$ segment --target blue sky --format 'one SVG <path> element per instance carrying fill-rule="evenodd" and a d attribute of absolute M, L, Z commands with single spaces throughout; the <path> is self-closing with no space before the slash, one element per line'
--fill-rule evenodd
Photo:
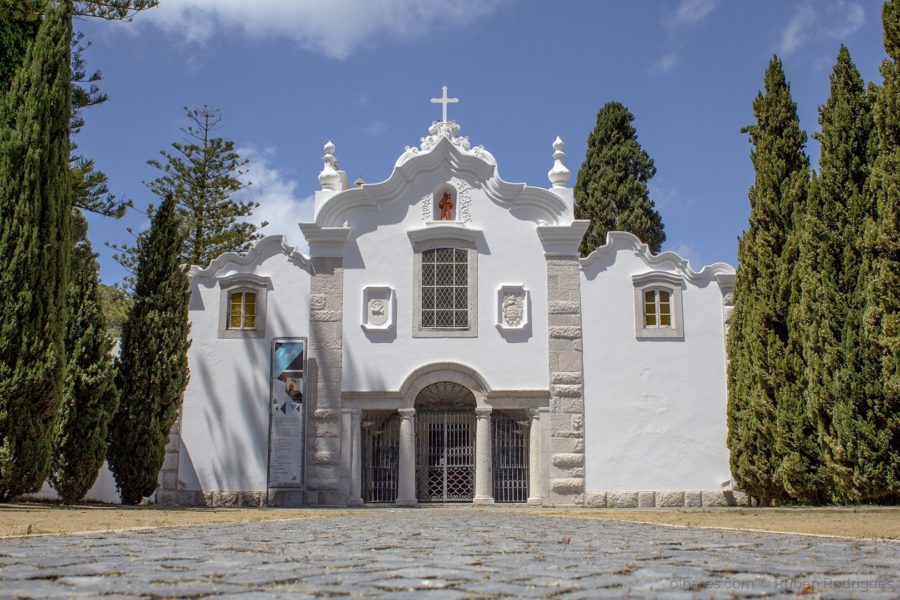
<path fill-rule="evenodd" d="M 547 188 L 553 139 L 563 137 L 573 186 L 598 109 L 607 101 L 619 100 L 633 112 L 640 142 L 655 161 L 658 173 L 651 182 L 651 195 L 663 217 L 668 238 L 664 248 L 678 251 L 696 267 L 718 260 L 736 264 L 737 239 L 748 223 L 747 191 L 753 180 L 749 140 L 739 129 L 753 121 L 751 105 L 773 52 L 782 57 L 804 128 L 809 134 L 817 129 L 818 108 L 828 96 L 828 76 L 842 41 L 867 81 L 881 82 L 877 67 L 883 58 L 879 0 L 764 0 L 749 2 L 730 0 L 613 1 L 609 0 L 160 0 L 160 6 L 137 16 L 131 24 L 82 20 L 76 25 L 93 44 L 86 54 L 90 67 L 102 70 L 110 102 L 87 111 L 87 125 L 76 142 L 109 175 L 112 192 L 133 198 L 140 209 L 157 200 L 142 184 L 158 175 L 146 162 L 181 137 L 185 107 L 206 104 L 223 109 L 225 119 L 218 134 L 233 140 L 250 163 L 248 195 L 262 203 L 257 215 L 272 222 L 263 232 L 285 234 L 300 244 L 298 221 L 310 220 L 324 142 L 333 140 L 339 161 L 352 180 L 359 176 L 370 182 L 385 180 L 405 145 L 416 145 L 441 108 L 428 102 L 445 86 L 461 102 L 448 110 L 474 145 L 483 145 L 497 158 L 503 179 Z M 90 236 L 100 256 L 102 280 L 116 282 L 124 275 L 103 243 L 132 240 L 125 228 L 146 226 L 142 210 L 134 210 L 121 221 L 92 216 Z M 819 148 L 811 138 L 807 148 L 815 165 Z"/>

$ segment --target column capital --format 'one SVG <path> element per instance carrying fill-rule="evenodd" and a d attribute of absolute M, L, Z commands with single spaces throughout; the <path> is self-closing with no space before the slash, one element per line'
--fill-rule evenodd
<path fill-rule="evenodd" d="M 540 408 L 532 408 L 527 411 L 531 420 L 535 420 L 540 418 L 542 411 Z"/>
<path fill-rule="evenodd" d="M 486 418 L 490 417 L 493 411 L 492 407 L 484 407 L 480 408 L 476 408 L 475 413 L 478 418 Z"/>
<path fill-rule="evenodd" d="M 415 417 L 415 408 L 402 408 L 397 410 L 402 419 L 409 419 Z"/>

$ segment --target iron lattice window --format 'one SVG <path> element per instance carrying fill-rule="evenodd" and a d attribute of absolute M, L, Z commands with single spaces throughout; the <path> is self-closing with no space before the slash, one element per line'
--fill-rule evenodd
<path fill-rule="evenodd" d="M 644 291 L 644 327 L 649 328 L 673 328 L 670 292 L 658 289 Z"/>
<path fill-rule="evenodd" d="M 256 329 L 256 310 L 257 296 L 256 292 L 250 291 L 237 291 L 231 293 L 229 297 L 229 308 L 228 329 L 233 330 L 252 330 Z"/>
<path fill-rule="evenodd" d="M 468 276 L 468 251 L 463 249 L 445 248 L 438 248 L 423 251 L 421 261 L 422 274 L 421 297 L 421 324 L 422 328 L 465 329 L 469 327 Z"/>

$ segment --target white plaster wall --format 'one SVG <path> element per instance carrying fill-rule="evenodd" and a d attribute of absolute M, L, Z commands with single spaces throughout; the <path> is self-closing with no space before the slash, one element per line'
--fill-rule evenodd
<path fill-rule="evenodd" d="M 418 367 L 433 362 L 456 362 L 471 366 L 484 377 L 492 389 L 548 389 L 546 293 L 546 259 L 533 221 L 523 220 L 490 199 L 471 181 L 471 222 L 466 226 L 483 230 L 484 240 L 479 242 L 477 311 L 478 335 L 473 338 L 412 338 L 414 298 L 417 289 L 413 282 L 414 250 L 406 231 L 426 225 L 419 202 L 439 184 L 450 179 L 452 173 L 444 168 L 422 175 L 403 197 L 362 213 L 351 220 L 352 232 L 344 264 L 343 389 L 351 391 L 396 391 L 411 372 Z M 504 283 L 525 284 L 530 294 L 529 325 L 522 331 L 502 334 L 496 327 L 495 290 Z M 366 285 L 389 285 L 395 289 L 396 330 L 389 333 L 367 332 L 361 328 L 362 290 Z"/>
<path fill-rule="evenodd" d="M 722 483 L 730 479 L 726 443 L 726 392 L 722 294 L 714 277 L 699 286 L 687 281 L 683 292 L 684 340 L 636 340 L 633 276 L 655 269 L 680 274 L 671 260 L 651 267 L 631 248 L 622 247 L 587 265 L 582 272 L 582 294 L 584 349 L 586 488 L 590 491 L 719 489 Z"/>
<path fill-rule="evenodd" d="M 84 497 L 84 501 L 117 504 L 121 503 L 116 487 L 114 477 L 105 460 L 95 481 Z M 23 499 L 52 500 L 58 500 L 59 496 L 55 490 L 45 481 L 38 492 L 24 495 Z"/>
<path fill-rule="evenodd" d="M 308 333 L 309 273 L 290 261 L 278 244 L 266 244 L 266 249 L 251 266 L 227 264 L 215 275 L 221 277 L 239 273 L 250 273 L 271 278 L 272 286 L 268 291 L 265 337 L 258 339 L 218 339 L 220 290 L 215 276 L 197 277 L 192 282 L 192 296 L 190 312 L 192 345 L 189 356 L 190 378 L 184 398 L 179 474 L 180 489 L 211 491 L 263 491 L 266 486 L 268 435 L 268 411 L 271 341 L 273 337 L 306 337 Z"/>

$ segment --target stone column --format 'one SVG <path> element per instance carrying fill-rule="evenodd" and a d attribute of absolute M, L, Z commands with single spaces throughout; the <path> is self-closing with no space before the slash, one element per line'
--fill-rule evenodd
<path fill-rule="evenodd" d="M 307 483 L 310 504 L 327 505 L 345 505 L 348 498 L 341 493 L 341 397 L 342 363 L 343 259 L 339 257 L 313 257 L 311 261 L 309 351 L 309 379 L 307 388 L 310 399 L 309 422 L 307 428 L 309 465 Z"/>
<path fill-rule="evenodd" d="M 541 481 L 540 422 L 540 411 L 536 409 L 529 410 L 530 421 L 529 426 L 529 493 L 527 503 L 530 505 L 542 505 Z"/>
<path fill-rule="evenodd" d="M 492 492 L 492 459 L 491 408 L 476 409 L 475 481 L 475 494 L 473 504 L 493 504 L 494 500 Z"/>
<path fill-rule="evenodd" d="M 551 458 L 550 473 L 550 500 L 553 505 L 582 504 L 585 488 L 584 469 L 584 446 L 583 353 L 581 319 L 580 267 L 578 256 L 551 255 L 547 257 L 549 330 L 550 406 L 551 431 L 549 453 Z"/>
<path fill-rule="evenodd" d="M 401 418 L 399 436 L 399 464 L 397 505 L 404 506 L 411 506 L 417 504 L 415 484 L 415 448 L 416 444 L 415 435 L 415 409 L 398 409 Z"/>
<path fill-rule="evenodd" d="M 363 501 L 361 497 L 362 479 L 361 433 L 361 410 L 356 409 L 351 412 L 351 469 L 350 492 L 348 504 L 355 506 L 362 505 Z"/>

